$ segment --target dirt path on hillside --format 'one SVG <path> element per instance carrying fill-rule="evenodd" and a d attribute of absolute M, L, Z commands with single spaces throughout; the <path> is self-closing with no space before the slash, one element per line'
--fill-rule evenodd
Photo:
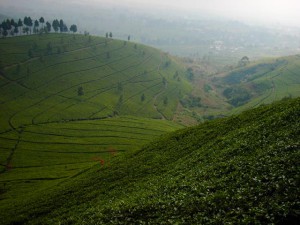
<path fill-rule="evenodd" d="M 155 95 L 153 101 L 154 99 L 154 103 L 153 106 L 156 111 L 161 115 L 161 119 L 163 120 L 167 120 L 167 119 L 164 115 L 158 108 L 156 103 L 155 103 L 158 97 L 163 93 L 165 88 L 163 88 L 159 93 Z"/>
<path fill-rule="evenodd" d="M 158 108 L 156 103 L 157 99 L 165 90 L 167 86 L 168 85 L 164 85 L 164 87 L 154 96 L 153 101 L 153 106 L 156 111 L 161 115 L 161 119 L 163 120 L 167 120 L 167 119 L 164 115 Z M 162 56 L 161 54 L 161 59 L 159 64 L 157 68 L 157 72 L 162 76 L 160 73 L 160 68 L 162 64 Z"/>

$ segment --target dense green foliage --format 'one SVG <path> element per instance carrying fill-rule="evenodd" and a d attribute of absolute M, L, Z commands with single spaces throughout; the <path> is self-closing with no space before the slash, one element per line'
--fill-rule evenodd
<path fill-rule="evenodd" d="M 227 98 L 230 104 L 234 106 L 239 106 L 244 104 L 248 101 L 250 100 L 251 96 L 247 90 L 240 87 L 228 87 L 230 88 L 226 88 L 223 92 L 223 95 Z"/>
<path fill-rule="evenodd" d="M 26 126 L 18 135 L 11 132 L 0 135 L 1 150 L 0 157 L 0 194 L 1 204 L 9 204 L 20 199 L 30 198 L 39 190 L 47 190 L 69 178 L 75 176 L 82 171 L 96 164 L 101 163 L 107 164 L 113 156 L 129 151 L 134 151 L 148 143 L 154 138 L 160 135 L 180 128 L 181 126 L 165 121 L 132 117 L 119 117 L 99 120 L 79 121 L 71 121 L 63 123 L 54 123 Z"/>
<path fill-rule="evenodd" d="M 197 107 L 201 107 L 201 99 L 200 97 L 196 97 L 192 95 L 189 95 L 184 98 L 180 100 L 180 102 L 183 106 L 188 108 Z"/>
<path fill-rule="evenodd" d="M 67 182 L 62 183 L 55 189 L 16 206 L 6 206 L 7 211 L 0 210 L 5 223 L 56 224 L 296 224 L 299 218 L 299 165 L 300 157 L 299 153 L 300 143 L 300 98 L 259 107 L 232 117 L 210 121 L 195 127 L 177 131 L 162 137 L 138 151 L 121 155 L 113 159 L 110 165 L 97 165 Z"/>

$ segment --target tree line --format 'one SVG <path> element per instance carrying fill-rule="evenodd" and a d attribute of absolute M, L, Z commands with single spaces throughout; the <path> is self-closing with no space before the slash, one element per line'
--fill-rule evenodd
<path fill-rule="evenodd" d="M 73 24 L 68 29 L 68 27 L 62 19 L 58 20 L 59 19 L 54 19 L 51 24 L 48 20 L 45 24 L 45 20 L 42 16 L 40 19 L 36 19 L 34 20 L 30 17 L 25 16 L 23 20 L 19 18 L 18 22 L 13 19 L 9 19 L 3 20 L 1 24 L 0 25 L 0 34 L 2 37 L 19 35 L 26 34 L 32 34 L 32 33 L 36 34 L 49 33 L 53 31 L 63 33 L 71 31 L 71 32 L 76 33 L 77 31 L 77 25 Z"/>

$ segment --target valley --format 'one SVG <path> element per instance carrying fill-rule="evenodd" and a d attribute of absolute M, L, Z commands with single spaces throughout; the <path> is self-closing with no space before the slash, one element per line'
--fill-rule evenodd
<path fill-rule="evenodd" d="M 154 35 L 143 41 L 151 45 L 175 49 L 174 45 L 184 51 L 193 45 L 194 50 L 202 53 L 187 57 L 179 57 L 132 40 L 130 35 L 117 39 L 114 32 L 107 32 L 105 37 L 91 35 L 86 31 L 77 33 L 77 26 L 70 32 L 62 19 L 53 32 L 43 25 L 22 25 L 23 30 L 15 30 L 4 21 L 1 25 L 0 56 L 0 224 L 11 224 L 295 224 L 299 217 L 299 179 L 300 55 L 283 45 L 279 48 L 273 48 L 288 37 L 244 26 L 238 23 L 228 23 L 208 22 L 202 25 L 204 30 L 195 29 L 200 23 L 189 19 L 184 22 L 162 22 L 159 29 L 151 28 L 138 35 L 146 35 L 151 30 L 162 31 L 163 41 Z M 177 29 L 192 29 L 204 34 L 196 40 L 194 35 L 189 39 L 183 33 L 171 42 L 168 33 Z M 243 45 L 241 52 L 230 52 L 236 45 Z M 209 56 L 204 51 L 210 51 L 212 42 L 217 46 Z M 297 41 L 289 36 L 292 45 L 297 47 Z M 235 27 L 240 27 L 242 34 L 235 33 Z M 216 41 L 220 33 L 225 42 Z M 183 40 L 188 40 L 184 45 L 176 45 Z M 126 33 L 122 28 L 116 36 Z M 264 41 L 261 34 L 269 34 Z M 164 30 L 168 24 L 171 30 Z M 266 47 L 265 42 L 274 47 Z"/>

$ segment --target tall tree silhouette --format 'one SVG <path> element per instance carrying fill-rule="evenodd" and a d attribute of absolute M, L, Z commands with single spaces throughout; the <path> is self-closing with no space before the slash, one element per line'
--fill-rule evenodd
<path fill-rule="evenodd" d="M 28 21 L 27 25 L 29 28 L 30 33 L 31 35 L 33 23 L 31 17 L 28 17 Z"/>
<path fill-rule="evenodd" d="M 51 25 L 47 20 L 46 25 L 47 32 L 51 32 Z"/>
<path fill-rule="evenodd" d="M 42 25 L 42 28 L 44 28 L 44 23 L 45 21 L 43 17 L 42 16 L 39 20 L 39 21 Z"/>
<path fill-rule="evenodd" d="M 23 21 L 25 26 L 28 26 L 28 18 L 29 17 L 25 16 Z"/>
<path fill-rule="evenodd" d="M 72 31 L 74 33 L 78 32 L 77 31 L 77 27 L 74 23 L 72 26 L 71 24 L 70 31 Z"/>
<path fill-rule="evenodd" d="M 60 32 L 64 32 L 64 23 L 62 19 L 59 21 L 59 26 Z"/>
<path fill-rule="evenodd" d="M 59 24 L 60 25 L 58 20 L 56 19 L 52 22 L 52 26 L 55 32 L 57 32 L 59 28 Z"/>
<path fill-rule="evenodd" d="M 39 24 L 38 20 L 35 20 L 34 25 L 34 33 L 38 33 L 38 30 Z"/>
<path fill-rule="evenodd" d="M 21 19 L 19 19 L 18 22 L 18 27 L 21 34 L 21 30 L 23 26 L 23 23 Z"/>
<path fill-rule="evenodd" d="M 7 26 L 6 20 L 5 22 L 4 20 L 1 24 L 1 29 L 2 27 L 3 31 L 8 29 Z"/>
<path fill-rule="evenodd" d="M 15 19 L 11 19 L 10 23 L 12 27 L 13 25 L 15 27 L 17 25 L 14 20 Z"/>
<path fill-rule="evenodd" d="M 64 24 L 63 27 L 63 32 L 68 32 L 68 28 L 66 24 Z"/>
<path fill-rule="evenodd" d="M 5 26 L 7 31 L 11 30 L 12 27 L 11 22 L 9 19 L 7 19 L 5 24 L 7 25 Z"/>

